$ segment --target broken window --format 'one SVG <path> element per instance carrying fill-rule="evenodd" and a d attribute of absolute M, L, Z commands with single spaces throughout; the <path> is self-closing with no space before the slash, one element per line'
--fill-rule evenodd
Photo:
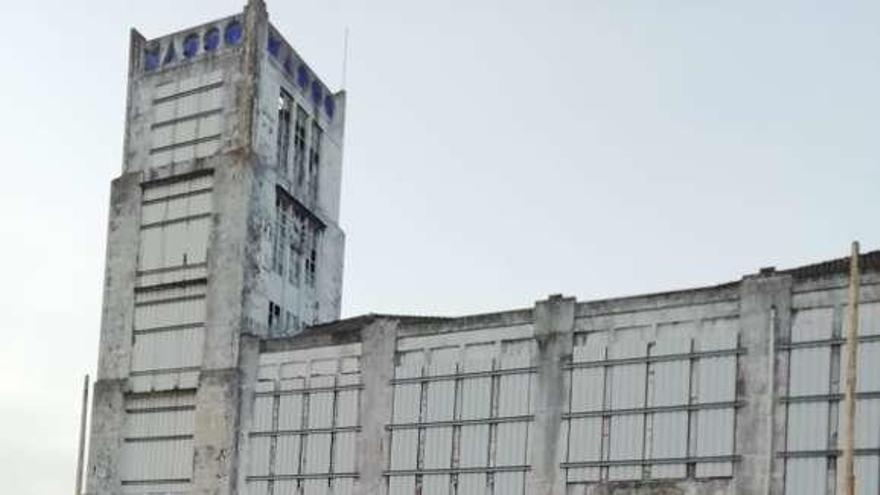
<path fill-rule="evenodd" d="M 287 227 L 285 207 L 280 198 L 276 198 L 276 212 L 274 226 L 272 230 L 272 270 L 279 274 L 283 274 L 284 260 L 284 247 L 288 237 L 287 232 Z"/>
<path fill-rule="evenodd" d="M 298 203 L 279 187 L 276 198 L 276 216 L 272 242 L 273 249 L 272 270 L 284 277 L 294 286 L 299 287 L 304 278 L 305 286 L 314 287 L 316 280 L 318 238 L 323 227 L 303 206 Z"/>
<path fill-rule="evenodd" d="M 307 243 L 305 246 L 306 251 L 305 268 L 305 277 L 306 285 L 310 287 L 315 287 L 317 257 L 316 240 L 317 234 L 313 231 L 307 232 Z"/>
<path fill-rule="evenodd" d="M 309 195 L 313 200 L 317 198 L 318 186 L 318 176 L 321 157 L 321 144 L 323 131 L 314 120 L 311 127 L 309 156 L 308 179 Z"/>
<path fill-rule="evenodd" d="M 268 324 L 268 330 L 270 335 L 275 335 L 279 333 L 281 321 L 281 307 L 273 302 L 270 301 L 269 305 Z"/>
<path fill-rule="evenodd" d="M 279 97 L 278 106 L 278 121 L 277 144 L 277 166 L 279 170 L 289 174 L 288 164 L 290 141 L 290 132 L 291 116 L 293 108 L 293 99 L 288 93 L 282 90 Z"/>
<path fill-rule="evenodd" d="M 306 136 L 306 129 L 308 116 L 305 110 L 301 107 L 297 106 L 296 119 L 294 129 L 294 171 L 296 184 L 301 186 L 303 183 L 305 172 Z"/>
<path fill-rule="evenodd" d="M 289 249 L 289 256 L 288 277 L 291 284 L 295 286 L 299 286 L 301 275 L 301 270 L 300 261 L 301 257 L 297 247 L 291 245 Z"/>

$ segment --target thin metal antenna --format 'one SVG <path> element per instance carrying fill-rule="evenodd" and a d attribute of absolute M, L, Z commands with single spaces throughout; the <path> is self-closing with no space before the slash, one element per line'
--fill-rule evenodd
<path fill-rule="evenodd" d="M 346 86 L 347 74 L 348 51 L 349 33 L 349 29 L 346 25 L 344 33 L 344 50 L 343 57 L 342 76 L 342 80 L 341 89 L 345 90 Z"/>
<path fill-rule="evenodd" d="M 75 489 L 75 495 L 80 495 L 82 492 L 85 449 L 85 442 L 87 422 L 88 407 L 89 389 L 90 380 L 88 374 L 84 378 L 81 412 L 77 462 Z"/>

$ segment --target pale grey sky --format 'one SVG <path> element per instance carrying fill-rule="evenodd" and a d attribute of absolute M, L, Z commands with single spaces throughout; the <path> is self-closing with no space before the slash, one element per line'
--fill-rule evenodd
<path fill-rule="evenodd" d="M 344 27 L 350 26 L 349 95 L 342 220 L 348 236 L 343 314 L 371 312 L 458 314 L 525 307 L 553 292 L 591 299 L 730 281 L 766 265 L 790 266 L 845 255 L 851 240 L 858 237 L 866 249 L 880 249 L 878 139 L 880 108 L 880 3 L 875 1 L 743 0 L 720 2 L 672 0 L 455 0 L 430 2 L 406 0 L 268 0 L 271 19 L 332 88 L 339 88 Z M 80 379 L 96 362 L 109 182 L 120 170 L 128 28 L 133 25 L 150 38 L 239 11 L 245 0 L 60 1 L 5 2 L 0 57 L 6 65 L 0 83 L 0 141 L 5 173 L 0 185 L 0 223 L 5 241 L 0 262 L 4 345 L 0 346 L 0 470 L 4 493 L 25 495 L 69 493 L 73 480 Z"/>

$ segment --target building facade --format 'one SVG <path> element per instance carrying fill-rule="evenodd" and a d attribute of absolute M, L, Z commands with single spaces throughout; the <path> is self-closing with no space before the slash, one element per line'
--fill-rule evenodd
<path fill-rule="evenodd" d="M 268 20 L 263 1 L 250 1 L 240 14 L 151 40 L 132 30 L 122 173 L 112 184 L 100 350 L 91 435 L 87 493 L 235 493 L 241 418 L 239 409 L 261 338 L 300 332 L 305 326 L 338 319 L 340 312 L 344 235 L 338 225 L 345 94 L 331 92 Z"/>
<path fill-rule="evenodd" d="M 270 23 L 262 1 L 250 0 L 241 14 L 151 40 L 132 32 L 123 170 L 112 186 L 100 354 L 91 425 L 87 490 L 88 494 L 335 495 L 768 495 L 836 495 L 847 277 L 845 258 L 783 271 L 768 269 L 719 286 L 599 301 L 554 296 L 523 309 L 455 318 L 371 315 L 339 321 L 344 238 L 338 220 L 345 95 L 331 92 Z M 856 470 L 859 495 L 880 494 L 880 251 L 863 255 L 858 372 Z"/>

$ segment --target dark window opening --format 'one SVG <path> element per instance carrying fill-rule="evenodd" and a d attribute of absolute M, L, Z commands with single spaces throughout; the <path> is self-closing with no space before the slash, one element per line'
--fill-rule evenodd
<path fill-rule="evenodd" d="M 268 326 L 269 334 L 274 335 L 278 334 L 280 330 L 281 316 L 281 310 L 280 306 L 270 301 L 269 306 L 268 322 Z"/>
<path fill-rule="evenodd" d="M 278 102 L 278 121 L 277 144 L 277 166 L 278 170 L 288 173 L 288 164 L 290 141 L 290 132 L 291 116 L 293 108 L 293 99 L 289 94 L 282 90 Z"/>
<path fill-rule="evenodd" d="M 296 117 L 294 129 L 294 171 L 296 184 L 300 187 L 303 183 L 305 172 L 304 167 L 305 163 L 306 145 L 306 132 L 308 116 L 305 110 L 297 105 Z"/>
<path fill-rule="evenodd" d="M 309 195 L 313 200 L 317 200 L 318 186 L 318 176 L 321 158 L 321 145 L 323 132 L 316 122 L 313 121 L 311 131 L 309 157 L 308 184 Z"/>

